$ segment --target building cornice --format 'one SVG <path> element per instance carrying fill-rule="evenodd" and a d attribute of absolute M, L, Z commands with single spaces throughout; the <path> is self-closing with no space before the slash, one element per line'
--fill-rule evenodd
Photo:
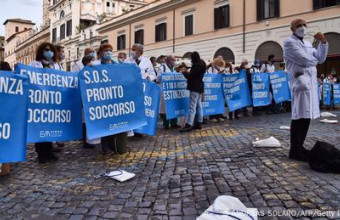
<path fill-rule="evenodd" d="M 16 50 L 15 50 L 16 52 L 20 50 L 24 47 L 29 46 L 29 44 L 33 41 L 44 38 L 44 37 L 48 37 L 50 33 L 49 30 L 49 26 L 46 26 L 44 29 L 36 33 L 32 36 L 31 36 L 24 41 L 19 44 L 20 45 L 16 46 Z"/>
<path fill-rule="evenodd" d="M 188 4 L 196 0 L 162 0 L 160 1 L 148 4 L 128 13 L 118 16 L 101 24 L 99 28 L 97 30 L 99 33 L 106 32 L 110 30 L 118 28 L 127 24 L 131 24 L 131 23 L 139 21 L 146 17 L 149 17 L 155 14 L 160 14 L 164 11 L 178 7 L 180 5 L 184 4 Z"/>

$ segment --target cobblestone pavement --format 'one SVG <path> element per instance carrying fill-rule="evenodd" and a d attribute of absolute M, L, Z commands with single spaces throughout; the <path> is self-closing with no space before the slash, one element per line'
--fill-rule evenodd
<path fill-rule="evenodd" d="M 309 214 L 319 211 L 335 211 L 340 210 L 340 175 L 313 172 L 306 163 L 293 161 L 287 158 L 289 143 L 289 131 L 279 129 L 280 125 L 290 125 L 290 114 L 280 114 L 243 118 L 237 120 L 207 124 L 202 131 L 195 131 L 188 134 L 181 134 L 176 130 L 167 130 L 159 129 L 158 136 L 153 137 L 133 138 L 129 140 L 129 152 L 123 155 L 101 155 L 100 149 L 84 149 L 79 141 L 70 143 L 59 155 L 59 161 L 48 165 L 38 165 L 32 146 L 28 146 L 28 162 L 15 164 L 10 175 L 0 178 L 0 219 L 70 219 L 74 220 L 81 219 L 93 220 L 98 219 L 194 219 L 199 215 L 220 195 L 231 195 L 237 197 L 248 207 L 256 207 L 264 216 L 259 219 L 293 219 L 289 217 L 273 217 L 274 211 L 289 211 L 293 213 Z M 316 140 L 323 140 L 340 146 L 340 124 L 323 124 L 318 119 L 312 123 L 305 146 L 311 148 Z M 94 178 L 97 174 L 117 168 L 121 168 L 136 174 L 135 178 L 125 183 L 121 183 L 105 178 Z M 283 148 L 252 148 L 251 143 L 256 137 L 264 138 L 272 135 L 283 143 Z M 299 219 L 327 219 L 327 217 L 301 217 Z M 329 219 L 340 218 L 340 211 L 337 217 L 326 213 Z M 340 117 L 340 111 L 332 111 Z"/>

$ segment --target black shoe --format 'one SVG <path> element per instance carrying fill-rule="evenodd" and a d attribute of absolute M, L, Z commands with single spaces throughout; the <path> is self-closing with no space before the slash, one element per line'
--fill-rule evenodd
<path fill-rule="evenodd" d="M 164 129 L 167 130 L 169 129 L 169 126 L 164 126 Z"/>
<path fill-rule="evenodd" d="M 235 119 L 237 119 L 238 121 L 239 117 L 238 115 L 237 115 L 235 115 Z"/>
<path fill-rule="evenodd" d="M 135 133 L 134 132 L 134 137 L 141 138 L 143 137 L 143 134 Z"/>
<path fill-rule="evenodd" d="M 172 130 L 173 129 L 178 129 L 182 127 L 180 126 L 176 124 L 177 125 L 171 125 Z"/>
<path fill-rule="evenodd" d="M 183 126 L 183 128 L 178 131 L 180 132 L 190 132 L 192 129 L 191 125 L 187 124 L 186 124 L 184 128 Z"/>
<path fill-rule="evenodd" d="M 53 152 L 61 152 L 63 149 L 59 147 L 55 146 L 57 147 L 53 146 L 52 149 Z"/>
<path fill-rule="evenodd" d="M 86 149 L 94 149 L 95 147 L 95 145 L 90 144 L 86 143 L 82 146 Z"/>
<path fill-rule="evenodd" d="M 52 153 L 54 152 L 50 152 L 47 156 L 47 160 L 50 161 L 57 161 L 58 159 L 59 158 Z"/>
<path fill-rule="evenodd" d="M 192 127 L 192 129 L 197 130 L 201 130 L 202 128 L 202 123 L 196 122 L 198 123 L 194 123 L 196 124 Z"/>
<path fill-rule="evenodd" d="M 208 122 L 208 120 L 207 119 L 203 119 L 202 125 L 203 124 L 207 124 Z"/>
<path fill-rule="evenodd" d="M 309 162 L 309 153 L 310 151 L 304 148 L 300 149 L 296 152 L 290 151 L 289 154 L 289 158 L 295 160 L 300 161 Z"/>
<path fill-rule="evenodd" d="M 45 164 L 49 161 L 44 157 L 39 157 L 38 155 L 38 163 L 41 164 Z"/>

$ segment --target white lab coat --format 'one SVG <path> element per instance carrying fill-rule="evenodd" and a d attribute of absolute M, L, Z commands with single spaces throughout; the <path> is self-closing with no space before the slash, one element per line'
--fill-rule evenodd
<path fill-rule="evenodd" d="M 82 62 L 82 60 L 80 60 L 76 62 L 72 68 L 72 72 L 78 72 L 84 68 L 84 66 Z"/>
<path fill-rule="evenodd" d="M 292 119 L 295 120 L 304 118 L 309 119 L 315 119 L 320 117 L 317 76 L 316 64 L 325 62 L 328 51 L 328 43 L 325 44 L 319 43 L 317 50 L 312 45 L 309 41 L 302 41 L 294 35 L 291 35 L 284 43 L 284 56 L 287 68 L 291 76 L 292 111 Z M 295 73 L 302 73 L 302 76 L 295 77 Z"/>
<path fill-rule="evenodd" d="M 43 68 L 43 65 L 41 61 L 36 61 L 36 60 L 32 62 L 29 64 L 29 66 L 37 68 Z M 55 63 L 54 62 L 53 69 L 57 70 L 61 70 L 59 64 Z"/>
<path fill-rule="evenodd" d="M 263 64 L 261 67 L 260 72 L 263 73 L 271 73 L 275 72 L 275 66 L 272 64 Z"/>
<path fill-rule="evenodd" d="M 152 81 L 156 80 L 156 74 L 154 70 L 153 66 L 150 60 L 150 59 L 147 58 L 143 56 L 141 56 L 138 58 L 140 62 L 138 66 L 139 66 L 141 70 L 142 78 L 145 79 L 148 77 L 150 78 L 150 81 Z M 136 61 L 131 57 L 129 59 L 125 60 L 125 63 L 130 63 L 135 64 L 137 65 Z"/>

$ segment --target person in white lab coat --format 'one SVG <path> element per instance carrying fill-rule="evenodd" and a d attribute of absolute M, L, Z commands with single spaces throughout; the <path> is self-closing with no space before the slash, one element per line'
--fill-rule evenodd
<path fill-rule="evenodd" d="M 311 43 L 303 39 L 307 32 L 307 25 L 305 20 L 301 19 L 296 19 L 291 22 L 291 30 L 293 33 L 284 43 L 284 56 L 287 68 L 291 76 L 292 111 L 291 131 L 291 146 L 289 154 L 289 158 L 304 161 L 308 161 L 308 157 L 309 151 L 305 149 L 303 145 L 310 125 L 310 120 L 320 117 L 317 76 L 317 70 L 316 65 L 325 62 L 328 51 L 328 44 L 323 34 L 319 32 L 314 37 L 319 43 L 317 49 L 314 48 Z"/>
<path fill-rule="evenodd" d="M 124 62 L 129 63 L 135 64 L 140 67 L 142 76 L 143 79 L 147 79 L 149 81 L 155 81 L 157 77 L 152 64 L 149 58 L 143 56 L 143 52 L 144 48 L 143 45 L 139 44 L 134 44 L 132 47 L 131 53 L 131 57 Z"/>

